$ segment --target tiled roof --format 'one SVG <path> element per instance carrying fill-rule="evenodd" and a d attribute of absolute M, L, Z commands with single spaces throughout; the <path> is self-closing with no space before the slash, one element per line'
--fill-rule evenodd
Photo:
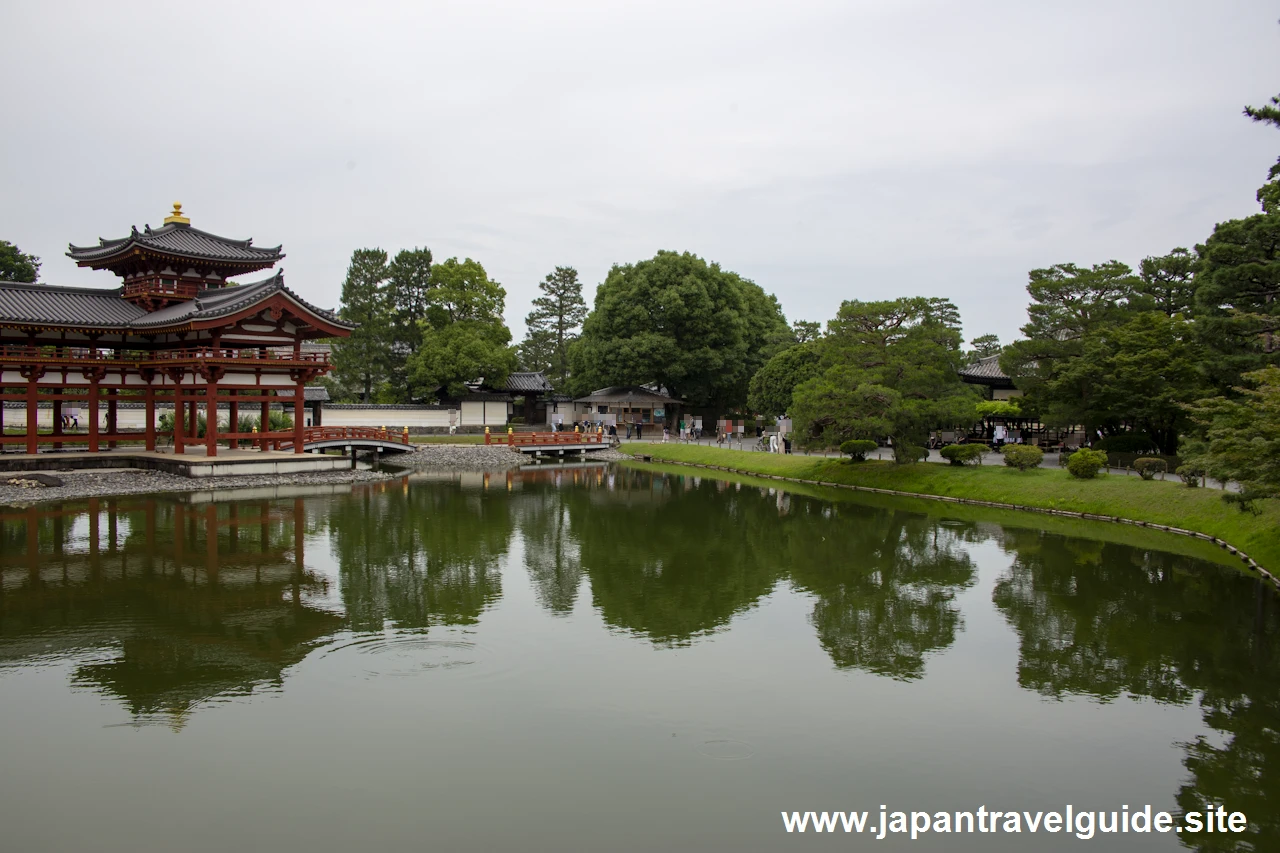
<path fill-rule="evenodd" d="M 683 401 L 641 387 L 627 386 L 614 386 L 597 390 L 591 394 L 577 399 L 573 402 L 584 403 L 606 404 L 615 403 L 679 403 Z"/>
<path fill-rule="evenodd" d="M 329 402 L 331 399 L 327 388 L 323 386 L 308 386 L 304 388 L 304 398 L 305 402 Z"/>
<path fill-rule="evenodd" d="M 119 328 L 128 325 L 146 315 L 145 310 L 121 298 L 121 289 L 98 289 L 63 287 L 40 284 L 27 284 L 0 282 L 0 322 L 5 320 L 32 324 L 73 325 L 79 328 Z"/>
<path fill-rule="evenodd" d="M 512 393 L 549 392 L 553 390 L 552 385 L 542 372 L 516 372 L 508 375 L 506 383 L 499 389 Z"/>
<path fill-rule="evenodd" d="M 994 384 L 1011 383 L 1012 381 L 1001 369 L 999 365 L 999 354 L 979 359 L 972 364 L 960 369 L 958 373 L 962 379 L 980 384 Z"/>
<path fill-rule="evenodd" d="M 24 284 L 0 282 L 0 323 L 11 322 L 102 329 L 125 332 L 156 329 L 216 318 L 238 312 L 277 293 L 283 293 L 308 311 L 339 327 L 351 329 L 355 326 L 340 319 L 334 313 L 312 305 L 284 286 L 282 272 L 262 281 L 200 291 L 194 299 L 173 304 L 151 313 L 120 297 L 121 289 L 106 290 L 64 287 L 44 284 Z"/>
<path fill-rule="evenodd" d="M 136 247 L 147 249 L 158 253 L 199 260 L 227 261 L 239 264 L 254 263 L 269 267 L 284 257 L 280 246 L 269 248 L 253 247 L 251 239 L 241 240 L 228 239 L 193 228 L 189 224 L 171 223 L 154 230 L 148 226 L 141 233 L 135 226 L 128 237 L 111 240 L 99 239 L 99 246 L 69 246 L 68 256 L 80 263 L 100 262 L 125 253 Z"/>
<path fill-rule="evenodd" d="M 158 328 L 212 319 L 238 312 L 277 293 L 285 293 L 300 305 L 329 322 L 344 328 L 355 328 L 355 326 L 340 319 L 334 313 L 311 305 L 285 286 L 283 282 L 283 272 L 278 272 L 269 278 L 258 282 L 200 291 L 194 299 L 173 304 L 146 315 L 132 324 L 133 328 Z"/>

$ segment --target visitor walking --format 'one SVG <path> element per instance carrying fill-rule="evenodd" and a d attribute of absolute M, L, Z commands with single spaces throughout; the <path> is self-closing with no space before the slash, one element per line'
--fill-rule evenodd
<path fill-rule="evenodd" d="M 669 427 L 664 424 L 662 441 L 664 444 L 668 442 L 670 434 Z"/>

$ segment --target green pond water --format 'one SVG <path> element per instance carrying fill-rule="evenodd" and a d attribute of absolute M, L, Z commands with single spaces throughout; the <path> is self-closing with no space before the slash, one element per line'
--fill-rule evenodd
<path fill-rule="evenodd" d="M 776 490 L 777 483 L 708 479 L 669 469 L 581 467 L 506 474 L 411 478 L 270 498 L 249 494 L 131 497 L 0 511 L 0 851 L 828 850 L 1280 850 L 1280 667 L 1275 596 L 1199 542 L 1140 530 L 837 493 Z M 1248 815 L 1244 834 L 1008 834 L 804 834 L 786 831 L 780 812 L 843 810 L 888 811 L 1063 810 L 1201 810 L 1208 801 Z"/>

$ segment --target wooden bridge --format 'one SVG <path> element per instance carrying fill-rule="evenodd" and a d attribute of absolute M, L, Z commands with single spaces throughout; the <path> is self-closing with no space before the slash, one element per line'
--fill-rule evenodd
<path fill-rule="evenodd" d="M 408 452 L 414 449 L 406 430 L 399 433 L 382 428 L 340 426 L 322 427 L 303 428 L 303 448 L 307 451 L 323 451 L 329 449 L 380 450 L 387 452 Z M 294 441 L 289 438 L 272 442 L 277 450 L 287 451 L 294 449 Z"/>
<path fill-rule="evenodd" d="M 545 455 L 563 456 L 567 454 L 584 454 L 595 451 L 605 450 L 610 447 L 610 437 L 604 434 L 595 432 L 510 432 L 496 435 L 485 433 L 485 445 L 498 446 L 507 446 L 513 450 L 539 457 Z"/>

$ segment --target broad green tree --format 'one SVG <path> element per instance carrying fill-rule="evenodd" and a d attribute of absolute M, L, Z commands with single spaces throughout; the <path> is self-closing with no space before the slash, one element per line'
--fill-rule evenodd
<path fill-rule="evenodd" d="M 424 317 L 420 322 L 422 340 L 417 350 L 408 356 L 407 366 L 409 381 L 424 393 L 458 397 L 467 393 L 466 383 L 481 379 L 492 385 L 501 384 L 516 366 L 516 351 L 510 346 L 511 334 L 503 318 L 505 291 L 500 284 L 489 279 L 482 265 L 469 258 L 461 262 L 451 258 L 432 269 L 433 284 Z"/>
<path fill-rule="evenodd" d="M 526 317 L 528 336 L 521 350 L 528 364 L 540 364 L 530 369 L 545 370 L 554 388 L 563 389 L 569 374 L 569 348 L 576 339 L 588 312 L 576 269 L 572 267 L 557 267 L 538 285 L 543 294 L 533 300 L 533 309 Z"/>
<path fill-rule="evenodd" d="M 821 355 L 820 344 L 815 340 L 786 349 L 775 355 L 759 369 L 750 381 L 748 407 L 753 413 L 778 416 L 790 412 L 794 388 L 818 375 Z"/>
<path fill-rule="evenodd" d="M 376 388 L 387 378 L 390 338 L 389 315 L 384 284 L 388 278 L 387 253 L 380 249 L 359 249 L 354 252 L 343 284 L 339 314 L 345 320 L 358 324 L 349 337 L 335 341 L 333 345 L 334 378 L 340 386 L 356 389 L 362 403 L 372 402 Z"/>
<path fill-rule="evenodd" d="M 692 254 L 661 251 L 653 259 L 614 267 L 597 290 L 593 310 L 584 323 L 581 339 L 572 349 L 573 387 L 578 393 L 613 385 L 657 385 L 694 407 L 728 411 L 747 402 L 749 378 L 776 352 L 795 342 L 776 299 L 757 285 Z"/>
<path fill-rule="evenodd" d="M 16 246 L 8 241 L 0 240 L 0 281 L 27 283 L 33 283 L 37 281 L 41 260 L 34 255 L 24 253 Z"/>
<path fill-rule="evenodd" d="M 960 381 L 957 372 L 963 361 L 958 311 L 948 300 L 914 297 L 885 301 L 846 301 L 830 324 L 822 345 L 821 373 L 794 389 L 791 411 L 798 436 L 835 446 L 846 439 L 893 439 L 895 444 L 923 444 L 930 428 L 973 421 L 977 392 Z"/>

